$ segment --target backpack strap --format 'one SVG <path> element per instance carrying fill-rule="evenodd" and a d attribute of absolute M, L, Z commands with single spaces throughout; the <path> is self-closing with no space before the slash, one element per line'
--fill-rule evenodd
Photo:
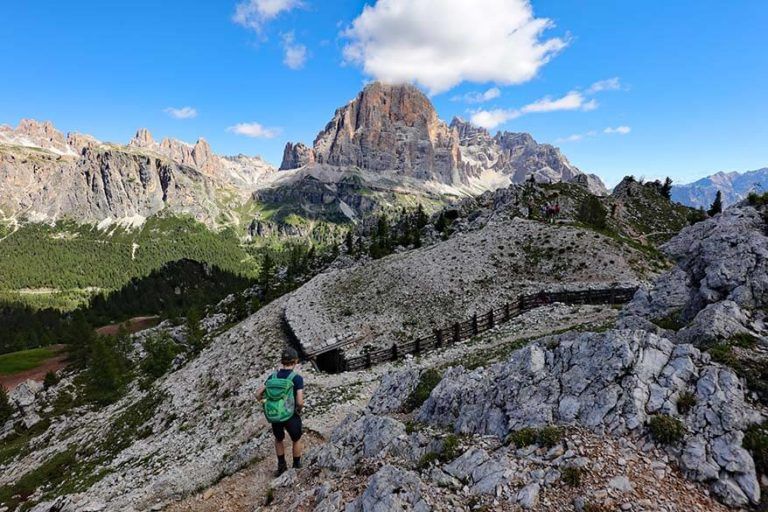
<path fill-rule="evenodd" d="M 295 371 L 291 371 L 289 375 L 285 378 L 288 380 L 294 381 L 293 380 L 296 375 L 297 375 Z"/>

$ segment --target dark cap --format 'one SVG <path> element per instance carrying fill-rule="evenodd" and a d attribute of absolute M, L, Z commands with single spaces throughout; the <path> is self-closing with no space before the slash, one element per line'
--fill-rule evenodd
<path fill-rule="evenodd" d="M 281 363 L 285 364 L 286 363 L 290 363 L 298 360 L 299 358 L 298 353 L 293 347 L 287 346 L 283 349 L 281 356 Z"/>

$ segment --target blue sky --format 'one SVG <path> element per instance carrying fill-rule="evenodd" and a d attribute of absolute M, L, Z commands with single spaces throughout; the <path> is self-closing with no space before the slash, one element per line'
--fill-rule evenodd
<path fill-rule="evenodd" d="M 502 130 L 531 132 L 538 141 L 554 143 L 582 170 L 599 174 L 611 185 L 627 173 L 649 177 L 668 175 L 683 183 L 720 170 L 748 170 L 768 166 L 768 57 L 763 29 L 768 25 L 768 1 L 628 1 L 490 0 L 369 0 L 368 12 L 361 18 L 365 2 L 357 0 L 213 0 L 191 3 L 174 0 L 118 2 L 88 0 L 47 2 L 10 2 L 0 18 L 0 123 L 15 125 L 23 117 L 52 120 L 61 130 L 87 132 L 103 140 L 126 142 L 139 127 L 148 127 L 157 138 L 169 136 L 192 142 L 203 135 L 219 154 L 259 154 L 277 165 L 286 141 L 311 142 L 336 109 L 352 98 L 371 78 L 416 81 L 432 98 L 441 117 L 447 121 L 457 114 Z M 520 28 L 506 40 L 508 27 Z"/>

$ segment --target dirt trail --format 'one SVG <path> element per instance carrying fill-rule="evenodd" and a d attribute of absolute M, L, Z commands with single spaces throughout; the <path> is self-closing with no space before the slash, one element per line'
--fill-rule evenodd
<path fill-rule="evenodd" d="M 64 368 L 68 365 L 67 358 L 67 354 L 62 352 L 66 345 L 56 345 L 51 348 L 56 349 L 59 353 L 55 356 L 44 361 L 37 367 L 11 375 L 0 375 L 0 385 L 4 386 L 9 391 L 13 390 L 20 384 L 28 380 L 32 380 L 42 382 L 45 376 L 49 371 L 56 372 Z"/>
<path fill-rule="evenodd" d="M 118 333 L 121 326 L 125 326 L 129 333 L 135 333 L 149 328 L 155 326 L 160 318 L 159 316 L 142 316 L 132 318 L 123 322 L 104 326 L 96 329 L 96 332 L 101 335 L 112 336 L 116 335 Z"/>
<path fill-rule="evenodd" d="M 167 512 L 251 512 L 259 509 L 266 504 L 268 488 L 270 483 L 274 478 L 274 474 L 276 467 L 276 461 L 272 451 L 272 445 L 270 440 L 267 455 L 261 460 L 242 470 L 230 476 L 226 477 L 216 484 L 199 494 L 187 498 L 164 509 Z M 303 437 L 305 444 L 305 453 L 310 448 L 326 442 L 324 438 L 318 433 L 312 430 L 305 430 Z M 290 460 L 290 442 L 287 438 L 286 443 L 287 460 Z"/>

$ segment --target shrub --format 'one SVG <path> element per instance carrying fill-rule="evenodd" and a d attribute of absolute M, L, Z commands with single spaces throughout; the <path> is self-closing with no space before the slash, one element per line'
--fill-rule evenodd
<path fill-rule="evenodd" d="M 663 329 L 676 331 L 684 327 L 680 319 L 680 312 L 676 311 L 665 317 L 651 320 L 654 324 Z"/>
<path fill-rule="evenodd" d="M 695 406 L 697 401 L 694 393 L 687 391 L 680 394 L 677 401 L 677 408 L 680 414 L 686 414 Z"/>
<path fill-rule="evenodd" d="M 589 195 L 581 204 L 577 213 L 577 219 L 585 224 L 597 229 L 605 229 L 607 225 L 606 221 L 607 215 L 607 210 L 596 196 Z"/>
<path fill-rule="evenodd" d="M 428 468 L 431 464 L 438 460 L 439 457 L 437 453 L 433 452 L 428 452 L 421 457 L 416 467 L 421 470 Z"/>
<path fill-rule="evenodd" d="M 748 428 L 743 439 L 742 446 L 751 453 L 754 460 L 756 469 L 759 474 L 764 474 L 768 473 L 768 424 L 759 425 L 755 423 Z"/>
<path fill-rule="evenodd" d="M 726 343 L 719 343 L 719 344 L 712 346 L 708 351 L 714 361 L 732 367 L 732 368 L 738 366 L 738 361 L 733 353 L 730 345 Z"/>
<path fill-rule="evenodd" d="M 404 403 L 404 408 L 405 412 L 410 412 L 420 407 L 429 397 L 432 391 L 442 379 L 442 374 L 438 371 L 434 369 L 428 369 L 421 374 L 419 381 L 416 387 L 409 396 Z"/>
<path fill-rule="evenodd" d="M 129 379 L 127 358 L 118 345 L 117 340 L 106 337 L 96 337 L 90 343 L 88 360 L 86 372 L 86 399 L 101 405 L 105 405 L 115 402 L 121 395 L 125 385 Z"/>
<path fill-rule="evenodd" d="M 59 380 L 55 372 L 49 371 L 45 375 L 43 383 L 44 385 L 44 389 L 49 389 L 57 384 L 58 384 Z"/>
<path fill-rule="evenodd" d="M 170 336 L 164 334 L 149 337 L 145 343 L 146 356 L 141 365 L 143 372 L 151 379 L 156 379 L 164 375 L 170 368 L 176 355 L 179 353 L 179 348 Z"/>
<path fill-rule="evenodd" d="M 669 416 L 663 415 L 654 415 L 649 422 L 649 429 L 654 439 L 659 442 L 666 445 L 678 443 L 685 436 L 685 428 L 682 422 Z"/>
<path fill-rule="evenodd" d="M 11 403 L 6 390 L 4 386 L 0 385 L 0 426 L 10 419 L 14 412 L 14 409 Z"/>
<path fill-rule="evenodd" d="M 536 443 L 537 435 L 536 429 L 530 428 L 524 428 L 508 434 L 507 442 L 510 444 L 514 444 L 518 448 L 523 448 L 532 445 Z"/>
<path fill-rule="evenodd" d="M 768 204 L 768 193 L 759 194 L 753 191 L 748 194 L 747 199 L 749 204 L 753 206 L 763 206 Z"/>
<path fill-rule="evenodd" d="M 441 460 L 447 462 L 454 459 L 458 456 L 459 440 L 457 436 L 453 434 L 449 434 L 443 441 L 443 449 L 440 456 Z"/>
<path fill-rule="evenodd" d="M 758 340 L 754 335 L 747 333 L 740 333 L 731 337 L 728 341 L 729 345 L 736 346 L 743 348 L 753 348 L 757 344 Z"/>
<path fill-rule="evenodd" d="M 567 466 L 562 470 L 561 477 L 564 483 L 568 485 L 573 487 L 577 487 L 581 485 L 581 480 L 583 472 L 583 469 L 575 466 Z"/>
<path fill-rule="evenodd" d="M 538 431 L 537 440 L 538 444 L 545 447 L 550 448 L 556 445 L 562 440 L 563 436 L 563 432 L 560 428 L 553 426 L 546 426 Z"/>

